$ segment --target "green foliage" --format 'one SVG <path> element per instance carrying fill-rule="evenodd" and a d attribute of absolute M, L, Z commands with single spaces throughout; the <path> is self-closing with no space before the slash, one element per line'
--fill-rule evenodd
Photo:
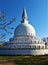
<path fill-rule="evenodd" d="M 4 59 L 6 62 L 13 62 L 14 64 L 15 65 L 48 65 L 48 56 L 0 56 L 0 61 L 1 59 L 3 63 Z"/>

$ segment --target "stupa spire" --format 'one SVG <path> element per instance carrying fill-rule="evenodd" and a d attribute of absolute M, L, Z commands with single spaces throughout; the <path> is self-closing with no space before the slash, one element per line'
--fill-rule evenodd
<path fill-rule="evenodd" d="M 25 9 L 24 7 L 22 17 L 23 20 L 27 19 L 26 7 Z"/>
<path fill-rule="evenodd" d="M 21 23 L 28 23 L 27 19 L 29 19 L 27 17 L 26 8 L 23 9 L 22 19 Z"/>

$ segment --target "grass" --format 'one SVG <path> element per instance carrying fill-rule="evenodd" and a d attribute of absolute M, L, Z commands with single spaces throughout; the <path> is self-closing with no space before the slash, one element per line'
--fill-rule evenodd
<path fill-rule="evenodd" d="M 13 62 L 14 64 L 12 65 L 48 65 L 48 56 L 0 56 L 0 62 Z"/>

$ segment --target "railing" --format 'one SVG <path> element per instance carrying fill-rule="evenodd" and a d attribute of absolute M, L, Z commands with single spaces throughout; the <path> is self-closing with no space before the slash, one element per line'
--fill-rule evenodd
<path fill-rule="evenodd" d="M 39 46 L 33 45 L 16 45 L 12 46 L 14 45 L 5 46 L 7 45 L 0 47 L 0 49 L 30 49 L 34 50 L 39 49 L 44 49 L 46 48 L 42 45 L 43 46 L 37 45 Z"/>

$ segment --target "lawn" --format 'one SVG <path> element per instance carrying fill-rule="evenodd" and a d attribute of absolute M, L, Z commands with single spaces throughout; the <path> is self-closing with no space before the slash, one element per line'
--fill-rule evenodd
<path fill-rule="evenodd" d="M 7 65 L 8 62 L 9 63 L 13 63 L 10 65 L 48 65 L 48 56 L 0 56 L 0 65 L 1 65 L 2 62 L 4 65 L 5 65 L 4 63 L 6 63 L 7 64 L 6 65 Z"/>

